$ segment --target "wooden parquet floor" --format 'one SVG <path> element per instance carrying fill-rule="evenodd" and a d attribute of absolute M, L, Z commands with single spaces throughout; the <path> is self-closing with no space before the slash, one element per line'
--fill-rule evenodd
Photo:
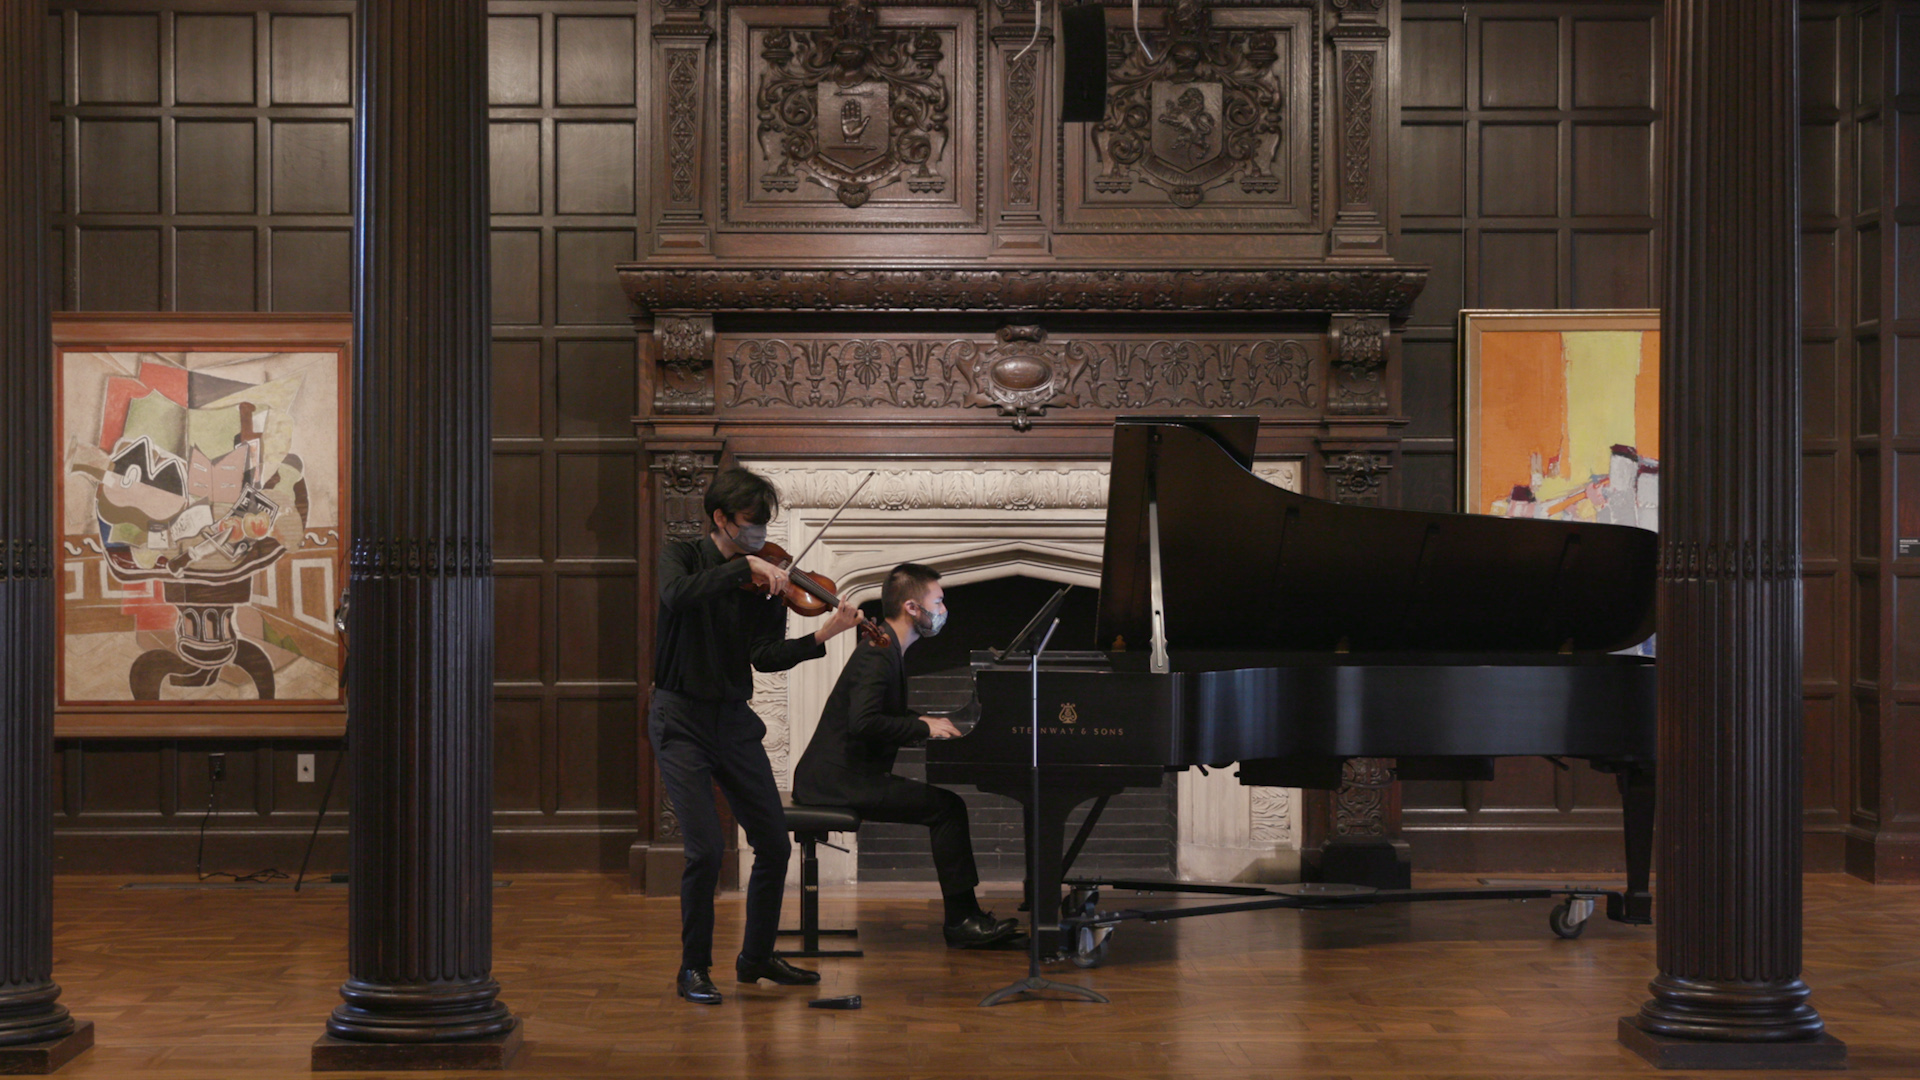
<path fill-rule="evenodd" d="M 721 1007 L 693 1007 L 674 998 L 669 981 L 677 955 L 677 901 L 628 895 L 621 880 L 594 876 L 529 876 L 496 890 L 496 972 L 505 1000 L 525 1022 L 527 1045 L 507 1075 L 529 1077 L 830 1078 L 877 1080 L 1086 1077 L 1581 1080 L 1661 1075 L 1615 1043 L 1615 1019 L 1637 1009 L 1654 969 L 1652 931 L 1593 920 L 1583 938 L 1563 942 L 1547 932 L 1547 902 L 1472 901 L 1347 912 L 1270 911 L 1123 928 L 1105 966 L 1087 972 L 1060 964 L 1048 976 L 1099 988 L 1112 1004 L 1025 1000 L 982 1010 L 978 999 L 1026 974 L 1024 952 L 950 952 L 938 939 L 938 906 L 891 887 L 860 899 L 828 893 L 823 924 L 859 923 L 864 959 L 820 959 L 821 988 L 738 988 L 730 977 L 741 912 L 737 894 L 720 900 Z M 97 1046 L 57 1075 L 73 1080 L 191 1080 L 309 1076 L 309 1053 L 345 975 L 345 889 L 125 889 L 126 879 L 63 877 L 57 880 L 56 975 L 71 1011 L 97 1024 Z M 1920 887 L 1877 886 L 1837 875 L 1806 880 L 1806 975 L 1831 1032 L 1850 1046 L 1849 1070 L 1817 1076 L 1920 1078 Z M 860 993 L 861 1011 L 809 1010 L 810 997 Z M 1014 901 L 1002 895 L 989 901 L 1009 914 Z M 1703 1075 L 1783 1077 L 1777 1072 Z"/>

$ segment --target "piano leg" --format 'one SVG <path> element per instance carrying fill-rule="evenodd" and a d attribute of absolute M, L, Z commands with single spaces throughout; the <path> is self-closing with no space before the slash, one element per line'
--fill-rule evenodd
<path fill-rule="evenodd" d="M 1652 923 L 1652 903 L 1650 883 L 1655 817 L 1655 767 L 1651 762 L 1622 763 L 1615 774 L 1622 800 L 1627 876 L 1627 887 L 1625 896 L 1608 896 L 1608 917 L 1615 921 L 1644 925 Z"/>
<path fill-rule="evenodd" d="M 1043 770 L 1039 807 L 1031 806 L 1031 793 L 1026 783 L 1001 785 L 987 781 L 977 785 L 983 790 L 1013 798 L 1022 803 L 1025 832 L 1029 845 L 1029 874 L 1037 870 L 1037 889 L 1034 881 L 1027 882 L 1027 891 L 1042 957 L 1055 957 L 1066 948 L 1059 931 L 1063 879 L 1067 862 L 1065 847 L 1067 819 L 1074 808 L 1091 799 L 1100 800 L 1090 818 L 1106 805 L 1106 801 L 1129 785 L 1122 782 L 1084 784 L 1066 780 Z M 1077 855 L 1085 836 L 1084 832 L 1077 840 L 1073 854 Z"/>

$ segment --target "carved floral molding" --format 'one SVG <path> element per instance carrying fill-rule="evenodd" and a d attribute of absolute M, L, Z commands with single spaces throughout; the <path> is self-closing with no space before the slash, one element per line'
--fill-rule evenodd
<path fill-rule="evenodd" d="M 1293 339 L 1080 339 L 1052 345 L 1038 326 L 1005 327 L 991 343 L 966 340 L 751 338 L 727 343 L 718 362 L 722 404 L 729 408 L 814 409 L 887 407 L 900 409 L 995 408 L 1023 429 L 1047 409 L 1313 409 L 1319 393 L 1308 346 Z"/>

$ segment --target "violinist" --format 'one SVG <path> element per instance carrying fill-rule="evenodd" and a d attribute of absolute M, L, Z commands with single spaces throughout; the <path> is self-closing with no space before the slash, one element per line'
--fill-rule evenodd
<path fill-rule="evenodd" d="M 722 999 L 711 978 L 714 901 L 724 850 L 724 837 L 711 787 L 719 784 L 755 855 L 747 889 L 743 942 L 734 967 L 740 983 L 766 979 L 785 986 L 817 983 L 820 976 L 773 955 L 791 845 L 777 786 L 762 741 L 767 729 L 748 704 L 753 690 L 752 669 L 774 673 L 826 654 L 825 641 L 855 625 L 861 616 L 854 604 L 841 604 L 815 632 L 787 639 L 784 596 L 789 586 L 788 571 L 760 557 L 768 524 L 778 507 L 778 493 L 767 479 L 742 468 L 729 468 L 715 477 L 703 500 L 710 531 L 700 540 L 667 541 L 660 554 L 658 581 L 660 605 L 648 730 L 658 768 L 685 837 L 685 865 L 681 885 L 682 955 L 675 985 L 678 996 L 698 1004 L 719 1004 Z"/>
<path fill-rule="evenodd" d="M 858 645 L 829 696 L 819 726 L 794 771 L 795 802 L 852 807 L 866 820 L 927 825 L 944 907 L 944 936 L 949 947 L 976 948 L 1002 942 L 1017 933 L 1016 919 L 997 919 L 980 908 L 974 891 L 979 882 L 965 803 L 954 792 L 891 773 L 898 748 L 933 738 L 950 738 L 960 734 L 949 719 L 938 716 L 918 716 L 907 709 L 903 654 L 917 640 L 940 633 L 948 615 L 938 571 L 923 565 L 905 562 L 891 571 L 882 586 L 881 613 L 891 640 Z"/>

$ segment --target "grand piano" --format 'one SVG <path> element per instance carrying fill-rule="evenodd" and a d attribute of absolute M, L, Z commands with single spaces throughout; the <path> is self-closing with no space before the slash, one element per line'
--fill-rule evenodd
<path fill-rule="evenodd" d="M 1482 895 L 1568 898 L 1553 914 L 1555 931 L 1571 937 L 1602 895 L 1613 920 L 1648 923 L 1655 752 L 1655 668 L 1651 657 L 1624 653 L 1653 633 L 1657 536 L 1636 527 L 1347 506 L 1302 496 L 1269 484 L 1251 472 L 1258 419 L 1247 417 L 1121 418 L 1115 428 L 1096 639 L 1100 652 L 1043 653 L 1035 670 L 1030 649 L 976 655 L 967 733 L 927 744 L 927 779 L 936 784 L 970 784 L 1020 801 L 1027 815 L 1037 932 L 1079 961 L 1121 919 L 1177 917 L 1256 907 L 1326 907 Z M 1078 879 L 1062 922 L 1062 882 L 1109 798 L 1130 787 L 1159 787 L 1166 770 L 1235 767 L 1244 784 L 1331 789 L 1349 757 L 1393 758 L 1400 779 L 1489 778 L 1496 756 L 1579 758 L 1615 775 L 1623 797 L 1627 878 L 1624 889 L 1405 890 L 1331 886 L 1217 886 Z M 1142 912 L 1099 912 L 1099 886 L 1224 894 L 1231 902 Z M 1068 814 L 1094 802 L 1071 846 L 1064 842 Z"/>

